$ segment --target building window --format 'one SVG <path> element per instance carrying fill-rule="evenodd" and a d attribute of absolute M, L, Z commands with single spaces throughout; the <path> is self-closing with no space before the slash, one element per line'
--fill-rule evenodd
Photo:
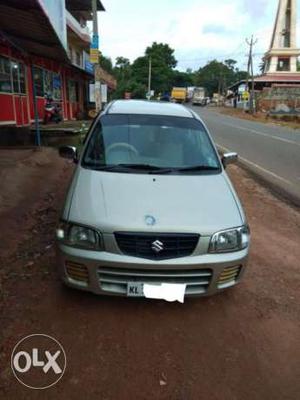
<path fill-rule="evenodd" d="M 53 73 L 53 98 L 57 100 L 61 100 L 61 78 L 59 74 Z"/>
<path fill-rule="evenodd" d="M 47 95 L 51 97 L 53 97 L 53 73 L 50 71 L 44 70 L 44 91 L 45 95 Z"/>
<path fill-rule="evenodd" d="M 61 76 L 54 72 L 40 68 L 36 67 L 34 69 L 34 79 L 36 91 L 36 95 L 41 97 L 45 96 L 49 96 L 55 100 L 61 100 Z"/>
<path fill-rule="evenodd" d="M 76 51 L 76 65 L 81 66 L 81 56 L 80 52 Z"/>
<path fill-rule="evenodd" d="M 13 92 L 16 93 L 26 94 L 26 85 L 25 68 L 25 64 L 14 61 L 11 61 L 11 66 L 13 85 Z"/>
<path fill-rule="evenodd" d="M 13 92 L 12 91 L 11 73 L 11 69 L 10 62 L 7 58 L 1 57 L 0 58 L 0 92 L 9 93 Z"/>
<path fill-rule="evenodd" d="M 69 101 L 72 102 L 77 102 L 78 100 L 78 83 L 72 80 L 71 79 L 68 83 L 68 93 Z"/>
<path fill-rule="evenodd" d="M 33 78 L 36 92 L 36 96 L 44 97 L 44 84 L 43 75 L 43 71 L 41 68 L 35 67 L 33 69 Z"/>
<path fill-rule="evenodd" d="M 25 94 L 26 94 L 26 68 L 24 64 L 22 63 L 20 63 L 19 66 L 19 79 L 20 89 L 20 93 Z"/>
<path fill-rule="evenodd" d="M 288 58 L 279 58 L 278 61 L 277 67 L 277 71 L 290 71 L 290 59 Z"/>

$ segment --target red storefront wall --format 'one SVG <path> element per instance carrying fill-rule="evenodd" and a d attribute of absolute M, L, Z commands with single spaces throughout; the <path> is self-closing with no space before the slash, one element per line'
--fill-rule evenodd
<path fill-rule="evenodd" d="M 11 88 L 11 92 L 7 91 L 0 91 L 0 126 L 7 125 L 25 126 L 29 124 L 30 117 L 29 104 L 29 92 L 27 75 L 28 69 L 26 64 L 26 60 L 22 54 L 17 55 L 8 47 L 0 45 L 0 55 L 4 56 L 4 58 L 11 66 L 11 72 L 9 84 Z M 13 81 L 12 77 L 14 76 L 13 70 L 13 66 L 18 66 L 23 72 L 25 76 L 24 80 L 22 82 L 25 84 L 20 85 L 19 81 Z M 19 89 L 22 85 L 22 90 Z"/>
<path fill-rule="evenodd" d="M 6 46 L 0 44 L 0 56 L 4 57 L 12 62 L 16 62 L 25 66 L 25 93 L 6 93 L 0 92 L 0 126 L 6 125 L 27 126 L 34 122 L 34 102 L 32 78 L 32 67 L 52 72 L 60 76 L 61 86 L 61 107 L 64 120 L 75 119 L 84 111 L 84 87 L 90 78 L 87 74 L 71 66 L 66 66 L 52 60 L 40 57 L 29 57 L 20 53 L 13 48 Z M 39 119 L 42 121 L 44 117 L 44 108 L 45 100 L 44 95 L 36 95 Z"/>

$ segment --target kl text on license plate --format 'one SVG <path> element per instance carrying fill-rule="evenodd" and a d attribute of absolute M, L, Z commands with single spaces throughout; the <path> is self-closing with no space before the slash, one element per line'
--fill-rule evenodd
<path fill-rule="evenodd" d="M 139 297 L 144 296 L 143 283 L 137 282 L 129 282 L 127 285 L 127 296 L 135 297 Z"/>

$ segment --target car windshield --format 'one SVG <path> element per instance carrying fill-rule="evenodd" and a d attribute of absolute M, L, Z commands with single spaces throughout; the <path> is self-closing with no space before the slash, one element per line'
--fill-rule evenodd
<path fill-rule="evenodd" d="M 95 125 L 87 144 L 83 158 L 82 165 L 87 168 L 103 170 L 127 172 L 168 173 L 176 172 L 181 173 L 219 173 L 221 169 L 217 154 L 205 129 L 201 122 L 193 118 L 188 118 L 168 116 L 142 115 L 127 115 L 111 114 L 102 116 Z"/>

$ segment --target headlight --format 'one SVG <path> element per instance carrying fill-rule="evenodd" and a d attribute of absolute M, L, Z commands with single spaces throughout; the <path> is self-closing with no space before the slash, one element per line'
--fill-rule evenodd
<path fill-rule="evenodd" d="M 102 250 L 103 248 L 101 235 L 98 232 L 91 228 L 71 223 L 61 222 L 56 230 L 56 236 L 57 240 L 69 246 L 86 249 L 95 250 Z"/>
<path fill-rule="evenodd" d="M 243 226 L 237 228 L 221 231 L 214 234 L 211 239 L 209 249 L 209 253 L 220 253 L 238 251 L 246 248 L 249 246 L 250 236 L 249 226 Z"/>

